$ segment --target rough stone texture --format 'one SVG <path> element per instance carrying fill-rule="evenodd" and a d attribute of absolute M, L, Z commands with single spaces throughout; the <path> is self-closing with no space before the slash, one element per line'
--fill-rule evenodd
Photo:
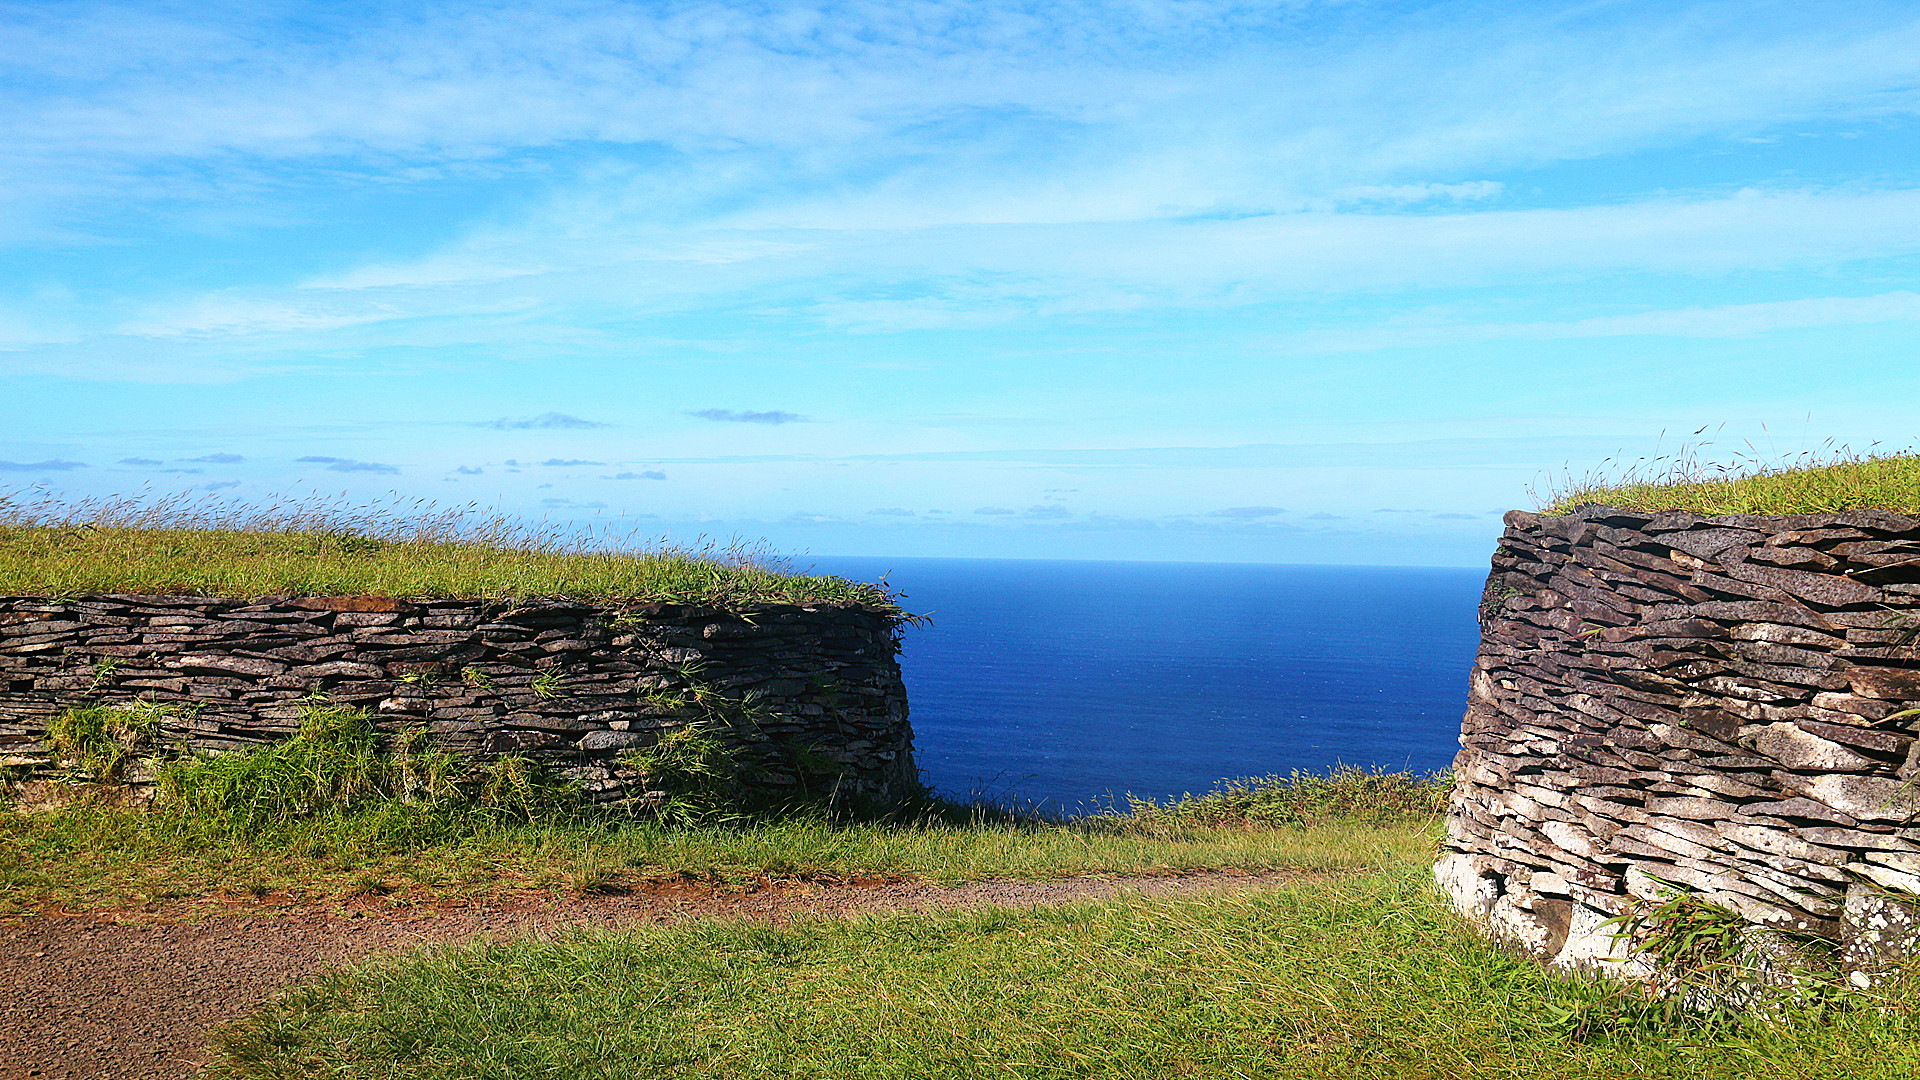
<path fill-rule="evenodd" d="M 422 724 L 450 749 L 471 756 L 522 754 L 550 762 L 603 796 L 618 792 L 612 766 L 621 752 L 654 744 L 660 733 L 703 717 L 690 692 L 696 684 L 763 707 L 759 723 L 737 733 L 735 741 L 765 786 L 893 800 L 917 790 L 906 699 L 897 660 L 899 622 L 881 610 L 827 605 L 766 605 L 747 613 L 665 604 L 621 609 L 568 601 L 398 600 L 367 597 L 269 597 L 251 601 L 185 596 L 82 595 L 74 598 L 0 597 L 0 764 L 45 767 L 47 725 L 60 709 L 77 704 L 145 699 L 197 706 L 169 719 L 161 731 L 165 741 L 213 751 L 259 745 L 296 730 L 303 695 L 323 690 L 331 701 L 369 708 L 385 730 Z"/>
<path fill-rule="evenodd" d="M 1835 939 L 1854 981 L 1867 985 L 1920 950 L 1913 918 L 1920 888 L 1920 746 L 1909 709 L 1920 708 L 1920 520 L 1881 512 L 1784 517 L 1701 517 L 1586 507 L 1561 517 L 1511 512 L 1482 600 L 1482 645 L 1471 676 L 1446 847 L 1435 874 L 1461 911 L 1510 943 L 1565 966 L 1588 966 L 1618 955 L 1601 923 L 1639 898 L 1658 899 L 1669 881 L 1697 891 L 1764 928 Z"/>
<path fill-rule="evenodd" d="M 1854 985 L 1866 988 L 1898 974 L 1901 966 L 1920 953 L 1920 905 L 1890 895 L 1871 886 L 1854 883 L 1848 887 L 1845 904 L 1845 921 L 1851 931 L 1843 945 L 1841 959 L 1843 968 Z"/>

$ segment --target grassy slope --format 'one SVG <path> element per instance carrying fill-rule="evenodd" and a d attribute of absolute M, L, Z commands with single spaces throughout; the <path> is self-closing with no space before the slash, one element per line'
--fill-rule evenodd
<path fill-rule="evenodd" d="M 1176 900 L 1127 899 L 1059 908 L 881 916 L 780 927 L 738 923 L 687 925 L 415 952 L 323 980 L 228 1033 L 212 1075 L 233 1078 L 328 1076 L 393 1078 L 624 1077 L 1212 1077 L 1447 1078 L 1785 1077 L 1872 1080 L 1920 1075 L 1920 1042 L 1908 992 L 1887 1000 L 1888 1009 L 1857 1008 L 1712 1029 L 1682 1022 L 1640 1032 L 1598 1030 L 1591 1021 L 1634 1014 L 1616 987 L 1551 979 L 1537 966 L 1495 950 L 1441 906 L 1421 858 L 1384 872 L 1261 892 Z"/>
<path fill-rule="evenodd" d="M 1703 466 L 1683 455 L 1616 479 L 1590 478 L 1553 493 L 1542 512 L 1563 514 L 1582 504 L 1597 504 L 1638 511 L 1680 510 L 1707 516 L 1738 514 L 1773 515 L 1823 513 L 1872 508 L 1920 515 L 1920 455 L 1905 454 L 1886 456 L 1843 456 L 1828 460 L 1811 460 L 1781 465 L 1752 464 L 1728 469 Z"/>

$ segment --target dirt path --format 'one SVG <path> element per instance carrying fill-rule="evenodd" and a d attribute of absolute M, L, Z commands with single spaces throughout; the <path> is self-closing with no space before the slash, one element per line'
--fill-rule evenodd
<path fill-rule="evenodd" d="M 751 918 L 779 922 L 868 911 L 1046 904 L 1108 897 L 1127 890 L 1154 895 L 1275 887 L 1301 875 L 1206 873 L 1179 877 L 1127 878 L 1090 877 L 1048 882 L 996 880 L 951 887 L 914 883 L 882 883 L 823 886 L 776 884 L 743 894 L 694 883 L 662 882 L 633 895 L 555 900 L 545 894 L 497 897 L 476 904 L 342 914 L 337 908 L 237 913 L 186 922 L 149 918 L 128 921 L 125 913 L 47 916 L 0 926 L 0 1078 L 171 1080 L 196 1073 L 211 1029 L 252 1013 L 286 986 L 336 964 L 422 944 L 508 937 L 557 929 L 661 923 L 691 918 Z"/>

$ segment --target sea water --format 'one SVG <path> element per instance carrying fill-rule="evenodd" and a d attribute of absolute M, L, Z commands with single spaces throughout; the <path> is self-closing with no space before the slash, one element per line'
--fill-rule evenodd
<path fill-rule="evenodd" d="M 1070 813 L 1097 809 L 1129 794 L 1160 799 L 1205 790 L 1224 778 L 1352 766 L 1419 771 L 1444 770 L 1454 755 L 1477 636 L 1476 609 L 1485 571 L 1468 569 L 937 559 L 816 558 L 814 570 L 887 583 L 903 593 L 903 607 L 930 620 L 906 630 L 901 658 L 922 778 L 946 795 L 989 798 Z"/>

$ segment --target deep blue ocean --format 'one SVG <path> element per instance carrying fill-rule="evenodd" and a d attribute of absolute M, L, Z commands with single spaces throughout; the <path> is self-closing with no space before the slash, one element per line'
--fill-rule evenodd
<path fill-rule="evenodd" d="M 1350 765 L 1424 771 L 1446 769 L 1454 754 L 1477 637 L 1476 606 L 1485 575 L 1483 570 L 1271 565 L 852 558 L 804 559 L 820 572 L 886 582 L 904 593 L 903 606 L 932 620 L 905 632 L 902 660 L 922 776 L 943 794 L 994 798 L 1069 813 L 1096 809 L 1127 793 L 1160 798 L 1205 790 L 1221 779 Z"/>

